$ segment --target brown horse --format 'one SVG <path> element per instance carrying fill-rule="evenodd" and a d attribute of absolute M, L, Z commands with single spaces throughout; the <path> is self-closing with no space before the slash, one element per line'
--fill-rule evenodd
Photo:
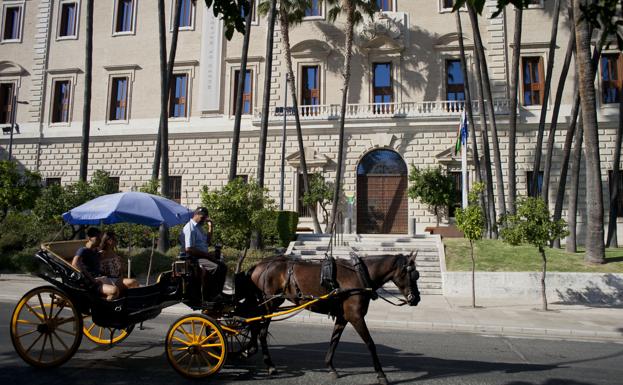
<path fill-rule="evenodd" d="M 368 311 L 370 300 L 376 290 L 391 280 L 406 298 L 403 303 L 415 307 L 421 299 L 417 285 L 418 273 L 415 266 L 415 257 L 400 255 L 386 255 L 362 258 L 368 275 L 367 279 L 350 261 L 336 260 L 336 278 L 340 290 L 329 299 L 318 302 L 310 306 L 308 310 L 319 313 L 335 316 L 335 324 L 325 362 L 333 378 L 337 379 L 338 375 L 333 363 L 334 354 L 345 326 L 349 323 L 353 326 L 368 348 L 372 357 L 374 367 L 380 384 L 387 384 L 387 380 L 378 358 L 375 345 L 371 337 L 364 318 Z M 274 313 L 286 299 L 298 305 L 307 302 L 311 298 L 327 294 L 327 290 L 320 285 L 321 266 L 318 262 L 290 259 L 282 255 L 263 260 L 248 271 L 248 276 L 257 290 L 257 297 L 264 305 L 263 314 Z M 270 320 L 259 323 L 253 335 L 252 349 L 257 347 L 257 337 L 259 336 L 265 363 L 270 373 L 276 372 L 268 350 L 267 337 Z"/>

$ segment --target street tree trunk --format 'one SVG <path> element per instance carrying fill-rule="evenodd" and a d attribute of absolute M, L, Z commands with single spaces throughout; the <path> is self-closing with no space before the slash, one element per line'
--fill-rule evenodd
<path fill-rule="evenodd" d="M 585 260 L 590 263 L 603 263 L 605 258 L 603 201 L 598 130 L 596 111 L 596 99 L 594 83 L 594 72 L 591 64 L 590 45 L 590 30 L 588 22 L 583 16 L 581 6 L 588 6 L 588 0 L 574 0 L 574 16 L 576 28 L 576 36 L 577 54 L 576 61 L 579 74 L 579 89 L 581 101 L 586 157 L 587 191 L 586 196 L 587 216 L 586 239 L 586 251 Z"/>
<path fill-rule="evenodd" d="M 546 280 L 547 260 L 546 255 L 543 247 L 539 247 L 539 252 L 542 258 L 542 265 L 541 286 L 542 304 L 542 308 L 543 312 L 548 310 L 548 306 L 546 292 L 546 285 L 545 278 Z"/>
<path fill-rule="evenodd" d="M 535 149 L 535 154 L 532 177 L 532 191 L 530 191 L 530 196 L 538 196 L 538 181 L 542 152 L 543 141 L 549 96 L 551 87 L 551 80 L 553 76 L 553 68 L 555 53 L 558 28 L 558 23 L 560 12 L 560 0 L 555 0 L 554 5 L 552 23 L 548 53 L 548 58 L 543 95 L 541 103 L 541 111 L 537 136 L 537 141 Z M 548 205 L 548 189 L 543 179 L 543 195 L 546 205 Z"/>
<path fill-rule="evenodd" d="M 496 182 L 496 190 L 498 194 L 497 205 L 499 214 L 503 214 L 507 213 L 506 206 L 502 169 L 501 162 L 501 156 L 494 108 L 489 76 L 487 67 L 487 63 L 484 51 L 484 46 L 481 37 L 476 12 L 474 8 L 468 4 L 468 11 L 473 31 L 476 54 L 479 58 L 482 75 L 482 88 L 486 102 L 481 108 L 487 108 L 487 113 L 489 116 L 489 120 L 492 137 L 492 141 Z"/>
<path fill-rule="evenodd" d="M 268 127 L 270 100 L 270 96 L 272 77 L 273 49 L 276 14 L 276 6 L 277 0 L 271 0 L 270 5 L 270 9 L 268 15 L 268 23 L 266 45 L 266 51 L 265 58 L 266 60 L 264 72 L 264 89 L 262 109 L 260 137 L 258 155 L 257 178 L 257 182 L 260 187 L 264 187 L 265 169 L 266 151 Z"/>
<path fill-rule="evenodd" d="M 620 94 L 619 99 L 619 123 L 615 141 L 615 146 L 610 184 L 609 220 L 607 238 L 607 246 L 611 248 L 618 247 L 617 230 L 618 204 L 618 198 L 621 193 L 619 188 L 620 184 L 620 165 L 621 149 L 623 134 L 623 108 L 623 98 Z"/>
<path fill-rule="evenodd" d="M 575 136 L 575 145 L 573 151 L 571 167 L 571 174 L 569 196 L 568 214 L 567 219 L 569 234 L 566 241 L 566 251 L 570 253 L 577 253 L 577 208 L 579 187 L 583 139 L 583 131 L 582 114 L 580 111 L 577 127 L 577 132 Z"/>
<path fill-rule="evenodd" d="M 472 276 L 472 307 L 474 308 L 476 307 L 475 292 L 475 267 L 474 248 L 474 244 L 473 240 L 469 239 L 470 245 L 470 253 L 472 265 L 472 272 L 471 270 Z"/>
<path fill-rule="evenodd" d="M 495 208 L 495 201 L 493 187 L 493 180 L 491 162 L 486 116 L 484 105 L 485 104 L 483 90 L 483 86 L 481 66 L 480 56 L 474 51 L 474 59 L 477 91 L 479 102 L 479 108 L 480 128 L 483 146 L 484 163 L 487 198 L 487 209 L 485 212 L 487 213 L 489 226 L 487 234 L 489 238 L 497 238 L 497 218 Z"/>
<path fill-rule="evenodd" d="M 294 75 L 291 53 L 290 36 L 289 37 L 290 26 L 288 18 L 288 13 L 280 9 L 280 17 L 281 29 L 286 59 L 287 68 L 294 113 L 300 160 L 300 166 L 302 171 L 303 177 L 304 193 L 308 194 L 310 190 L 309 183 L 309 177 L 306 159 L 305 155 L 303 137 L 300 119 L 296 83 L 296 79 Z M 309 208 L 311 215 L 315 233 L 322 233 L 317 214 L 317 204 Z"/>
<path fill-rule="evenodd" d="M 351 73 L 351 65 L 353 41 L 354 27 L 355 19 L 354 21 L 355 10 L 354 6 L 349 0 L 344 3 L 346 15 L 346 43 L 345 62 L 343 75 L 344 79 L 342 91 L 342 96 L 339 129 L 338 152 L 336 176 L 332 206 L 331 218 L 328 228 L 332 232 L 336 222 L 337 213 L 339 205 L 344 163 L 345 133 L 346 106 L 348 99 L 348 90 Z"/>
<path fill-rule="evenodd" d="M 249 47 L 251 33 L 253 12 L 254 8 L 254 0 L 249 0 L 249 10 L 245 16 L 245 31 L 241 55 L 241 60 L 237 88 L 236 92 L 234 125 L 233 131 L 229 175 L 228 181 L 233 181 L 237 175 L 237 171 L 238 155 L 240 139 L 241 121 L 243 105 L 243 96 L 246 78 Z"/>
<path fill-rule="evenodd" d="M 544 171 L 542 191 L 542 197 L 546 203 L 548 202 L 549 192 L 549 187 L 551 175 L 551 169 L 557 124 L 564 89 L 568 74 L 569 69 L 575 46 L 575 35 L 572 29 L 565 56 L 558 83 L 553 108 L 552 115 L 548 137 L 547 149 L 545 154 Z M 572 19 L 572 8 L 569 8 L 570 19 Z M 539 147 L 537 147 L 537 153 L 538 151 Z"/>
<path fill-rule="evenodd" d="M 90 137 L 91 104 L 92 86 L 93 62 L 93 35 L 94 5 L 94 0 L 86 0 L 86 14 L 85 59 L 85 75 L 83 115 L 82 132 L 81 157 L 79 179 L 85 183 L 87 179 L 89 153 Z"/>
<path fill-rule="evenodd" d="M 518 88 L 520 60 L 522 31 L 523 7 L 515 7 L 515 22 L 514 26 L 513 51 L 511 70 L 510 101 L 509 133 L 508 156 L 508 177 L 509 213 L 514 214 L 516 210 L 516 165 L 515 161 L 516 153 L 516 133 L 517 123 L 518 101 Z"/>

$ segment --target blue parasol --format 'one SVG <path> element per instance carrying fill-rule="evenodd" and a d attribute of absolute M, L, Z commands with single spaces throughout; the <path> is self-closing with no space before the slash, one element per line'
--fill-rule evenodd
<path fill-rule="evenodd" d="M 90 225 L 111 224 L 123 222 L 127 222 L 155 227 L 165 224 L 170 227 L 188 222 L 193 214 L 190 210 L 179 204 L 163 197 L 141 192 L 123 192 L 114 194 L 104 195 L 87 202 L 63 214 L 63 219 L 68 223 L 74 225 Z"/>

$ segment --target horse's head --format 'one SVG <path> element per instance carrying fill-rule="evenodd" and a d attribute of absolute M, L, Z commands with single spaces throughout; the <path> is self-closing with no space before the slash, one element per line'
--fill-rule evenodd
<path fill-rule="evenodd" d="M 417 285 L 417 281 L 420 275 L 416 268 L 415 261 L 417 255 L 417 251 L 407 257 L 403 256 L 402 261 L 398 261 L 396 270 L 394 273 L 392 280 L 406 298 L 406 302 L 411 306 L 416 306 L 420 301 L 420 293 Z"/>

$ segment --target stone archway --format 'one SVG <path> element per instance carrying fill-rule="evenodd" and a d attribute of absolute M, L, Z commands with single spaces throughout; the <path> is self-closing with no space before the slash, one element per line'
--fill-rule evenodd
<path fill-rule="evenodd" d="M 377 149 L 366 154 L 360 161 L 357 168 L 357 232 L 363 234 L 406 234 L 408 230 L 408 198 L 407 194 L 408 178 L 408 169 L 406 164 L 399 154 L 389 149 Z"/>

